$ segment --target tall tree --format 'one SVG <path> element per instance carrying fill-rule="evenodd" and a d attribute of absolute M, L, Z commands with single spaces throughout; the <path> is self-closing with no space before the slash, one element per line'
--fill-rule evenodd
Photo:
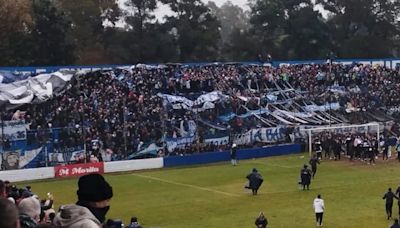
<path fill-rule="evenodd" d="M 335 51 L 341 57 L 351 58 L 358 57 L 370 58 L 383 57 L 388 57 L 393 56 L 393 50 L 399 43 L 400 39 L 399 35 L 400 31 L 400 1 L 387 0 L 317 0 L 330 14 L 329 22 L 332 36 L 335 42 Z"/>
<path fill-rule="evenodd" d="M 119 18 L 119 8 L 116 0 L 58 0 L 59 3 L 62 9 L 72 21 L 72 34 L 78 46 L 77 56 L 78 58 L 77 62 L 81 64 L 89 64 L 110 63 L 112 60 L 112 56 L 108 56 L 104 44 L 104 37 L 106 24 L 114 24 Z"/>
<path fill-rule="evenodd" d="M 215 15 L 221 25 L 221 29 L 220 31 L 221 35 L 221 39 L 223 43 L 229 42 L 229 38 L 233 31 L 237 29 L 244 30 L 248 29 L 249 23 L 249 16 L 247 12 L 242 8 L 234 4 L 229 0 L 220 7 L 218 7 L 213 1 L 209 1 L 207 5 L 210 9 L 213 15 Z"/>
<path fill-rule="evenodd" d="M 146 26 L 149 26 L 151 21 L 155 19 L 154 12 L 157 6 L 156 0 L 129 0 L 124 3 L 127 8 L 125 12 L 126 18 L 126 22 L 130 25 L 131 29 L 130 28 L 130 33 L 133 37 L 135 42 L 135 48 L 137 52 L 138 56 L 138 62 L 144 61 L 144 55 L 143 51 L 146 47 L 144 46 L 146 33 Z"/>
<path fill-rule="evenodd" d="M 35 45 L 33 52 L 34 57 L 33 62 L 34 65 L 61 65 L 72 64 L 75 59 L 75 55 L 74 51 L 75 45 L 69 33 L 71 29 L 72 23 L 66 16 L 54 3 L 54 1 L 48 0 L 33 1 L 33 14 L 34 28 L 32 32 L 32 38 Z"/>
<path fill-rule="evenodd" d="M 163 2 L 169 5 L 171 9 L 177 15 L 166 18 L 166 22 L 170 29 L 174 35 L 179 48 L 180 61 L 213 61 L 217 59 L 218 55 L 220 35 L 220 24 L 216 17 L 211 12 L 209 8 L 205 6 L 201 0 L 164 0 Z"/>
<path fill-rule="evenodd" d="M 31 64 L 32 56 L 30 52 L 32 45 L 30 34 L 33 25 L 32 18 L 32 8 L 31 1 L 27 0 L 16 0 L 12 1 L 8 0 L 0 0 L 0 61 L 0 65 L 7 66 L 22 66 Z"/>
<path fill-rule="evenodd" d="M 314 5 L 311 0 L 292 0 L 288 1 L 274 0 L 265 1 L 263 0 L 251 0 L 251 17 L 250 21 L 252 25 L 251 34 L 254 35 L 259 42 L 259 47 L 264 47 L 259 51 L 271 53 L 273 57 L 278 59 L 309 58 L 320 58 L 325 55 L 330 45 L 327 27 L 320 13 L 314 10 Z"/>

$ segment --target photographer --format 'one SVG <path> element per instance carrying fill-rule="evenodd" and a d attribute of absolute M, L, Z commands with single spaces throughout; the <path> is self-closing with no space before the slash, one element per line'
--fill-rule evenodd
<path fill-rule="evenodd" d="M 268 224 L 268 221 L 263 212 L 260 212 L 260 214 L 257 218 L 255 222 L 255 224 L 257 227 L 258 228 L 266 228 Z"/>

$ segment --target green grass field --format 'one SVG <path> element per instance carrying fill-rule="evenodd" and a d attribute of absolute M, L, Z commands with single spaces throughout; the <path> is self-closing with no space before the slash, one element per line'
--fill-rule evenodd
<path fill-rule="evenodd" d="M 241 228 L 255 227 L 254 222 L 260 211 L 265 213 L 269 221 L 269 227 L 295 228 L 304 227 L 315 227 L 314 216 L 312 205 L 313 200 L 319 192 L 325 200 L 326 208 L 324 215 L 324 227 L 335 228 L 378 228 L 389 227 L 392 221 L 387 222 L 382 197 L 389 186 L 396 189 L 400 182 L 399 172 L 400 166 L 396 161 L 384 162 L 380 161 L 374 166 L 363 164 L 358 162 L 352 163 L 348 161 L 323 161 L 319 168 L 315 179 L 312 183 L 310 191 L 300 191 L 297 184 L 300 167 L 309 160 L 307 156 L 293 155 L 292 156 L 276 157 L 252 160 L 239 161 L 238 166 L 234 167 L 227 163 L 199 166 L 146 171 L 111 175 L 105 175 L 107 179 L 113 187 L 114 193 L 108 218 L 120 218 L 127 222 L 133 214 L 137 216 L 144 227 L 149 228 L 199 228 L 203 227 L 220 228 L 234 227 Z M 30 184 L 35 192 L 43 198 L 47 192 L 53 192 L 57 205 L 76 202 L 77 178 L 67 180 L 55 180 L 21 184 Z M 245 177 L 255 166 L 263 176 L 265 181 L 256 197 L 244 191 Z M 394 215 L 398 214 L 398 208 L 395 202 L 393 209 Z"/>

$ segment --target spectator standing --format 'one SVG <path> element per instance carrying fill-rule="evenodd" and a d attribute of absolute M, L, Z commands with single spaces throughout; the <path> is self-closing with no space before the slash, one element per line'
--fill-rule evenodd
<path fill-rule="evenodd" d="M 78 182 L 78 189 L 77 193 L 78 197 L 78 202 L 74 205 L 66 205 L 61 207 L 59 212 L 54 219 L 54 224 L 61 227 L 100 227 L 105 221 L 106 217 L 105 217 L 110 207 L 110 199 L 112 198 L 113 194 L 112 188 L 100 174 L 89 174 L 80 178 Z"/>
<path fill-rule="evenodd" d="M 324 200 L 322 199 L 320 193 L 317 197 L 317 198 L 314 199 L 313 206 L 315 212 L 316 220 L 316 225 L 318 226 L 322 226 L 323 214 L 325 209 Z"/>
<path fill-rule="evenodd" d="M 6 186 L 5 181 L 4 183 L 1 179 L 0 181 L 0 198 L 5 198 L 7 197 Z"/>
<path fill-rule="evenodd" d="M 18 207 L 20 215 L 19 216 L 20 224 L 21 228 L 27 228 L 36 227 L 40 220 L 41 208 L 40 203 L 38 199 L 32 196 L 23 199 L 19 202 Z"/>
<path fill-rule="evenodd" d="M 400 186 L 399 186 L 396 191 L 395 194 L 396 195 L 398 195 L 396 196 L 400 199 Z M 398 201 L 398 212 L 400 218 L 400 201 L 399 199 Z"/>
<path fill-rule="evenodd" d="M 388 221 L 392 216 L 392 212 L 393 200 L 395 197 L 398 201 L 399 198 L 393 193 L 391 188 L 390 187 L 383 197 L 384 200 L 385 198 L 385 205 L 387 217 Z"/>
<path fill-rule="evenodd" d="M 142 227 L 138 221 L 137 217 L 132 217 L 131 220 L 129 227 L 130 228 L 142 228 Z"/>
<path fill-rule="evenodd" d="M 400 162 L 400 139 L 398 140 L 397 141 L 396 147 L 397 157 L 398 161 Z"/>
<path fill-rule="evenodd" d="M 237 164 L 237 146 L 236 144 L 232 144 L 231 151 L 230 149 L 231 164 L 234 166 L 238 165 Z"/>
<path fill-rule="evenodd" d="M 20 226 L 19 224 L 18 211 L 15 205 L 8 200 L 3 198 L 0 198 L 0 227 L 5 228 L 19 228 Z"/>
<path fill-rule="evenodd" d="M 385 157 L 387 161 L 389 157 L 389 143 L 387 138 L 386 137 L 383 143 L 384 144 L 383 155 L 383 160 L 385 160 Z"/>
<path fill-rule="evenodd" d="M 394 222 L 390 228 L 400 228 L 399 220 L 397 218 L 393 220 L 395 221 Z"/>
<path fill-rule="evenodd" d="M 260 212 L 260 213 L 256 220 L 255 219 L 255 224 L 257 228 L 266 228 L 268 224 L 268 221 L 263 212 Z"/>
<path fill-rule="evenodd" d="M 319 158 L 315 155 L 312 155 L 314 156 L 310 159 L 309 164 L 311 165 L 312 171 L 312 177 L 314 178 L 315 175 L 317 171 L 317 164 L 320 164 Z"/>

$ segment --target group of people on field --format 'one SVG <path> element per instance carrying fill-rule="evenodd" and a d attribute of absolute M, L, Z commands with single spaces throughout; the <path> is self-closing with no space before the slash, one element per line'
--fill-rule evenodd
<path fill-rule="evenodd" d="M 397 154 L 397 158 L 400 162 L 400 140 L 395 136 L 383 136 L 379 139 L 377 139 L 376 134 L 345 134 L 322 133 L 315 138 L 313 144 L 313 149 L 319 159 L 329 159 L 340 160 L 342 154 L 348 157 L 350 161 L 357 160 L 365 161 L 369 164 L 375 164 L 378 157 L 381 153 L 383 160 L 388 160 L 391 155 L 392 147 Z"/>

